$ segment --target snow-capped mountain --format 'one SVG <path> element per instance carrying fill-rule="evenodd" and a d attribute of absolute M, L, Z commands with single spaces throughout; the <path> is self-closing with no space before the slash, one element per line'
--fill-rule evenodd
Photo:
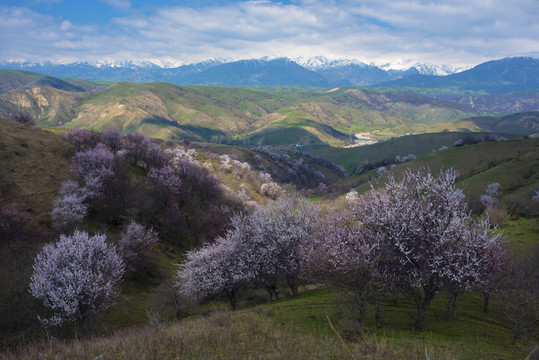
<path fill-rule="evenodd" d="M 389 62 L 383 63 L 371 63 L 371 64 L 380 68 L 387 71 L 394 70 L 405 71 L 413 69 L 416 69 L 419 74 L 424 75 L 441 76 L 445 76 L 464 71 L 469 69 L 471 66 L 459 65 L 451 65 L 443 64 L 439 65 L 426 63 L 422 63 L 415 60 L 409 59 L 405 60 L 401 59 L 396 59 Z"/>
<path fill-rule="evenodd" d="M 329 58 L 322 56 L 318 56 L 314 57 L 294 57 L 290 59 L 295 62 L 299 65 L 313 71 L 317 71 L 335 67 L 341 67 L 351 65 L 357 65 L 362 67 L 366 67 L 369 65 L 364 62 L 360 60 L 356 59 L 338 58 Z"/>
<path fill-rule="evenodd" d="M 462 66 L 437 65 L 399 59 L 381 64 L 369 63 L 359 59 L 326 57 L 322 56 L 285 58 L 275 54 L 264 58 L 239 60 L 217 58 L 189 64 L 168 58 L 137 61 L 114 61 L 107 59 L 91 62 L 70 62 L 66 59 L 57 59 L 53 61 L 31 61 L 20 59 L 0 63 L 0 68 L 32 71 L 65 78 L 78 78 L 90 80 L 148 82 L 169 82 L 177 84 L 257 85 L 295 85 L 299 84 L 317 86 L 366 86 L 399 79 L 413 74 L 444 76 L 468 69 Z M 265 79 L 260 84 L 260 79 Z"/>

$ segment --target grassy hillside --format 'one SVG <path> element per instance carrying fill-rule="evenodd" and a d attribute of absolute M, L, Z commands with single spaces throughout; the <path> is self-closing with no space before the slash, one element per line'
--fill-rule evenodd
<path fill-rule="evenodd" d="M 457 120 L 447 124 L 443 124 L 450 130 L 457 129 L 468 129 L 472 131 L 480 131 L 496 133 L 520 135 L 530 135 L 535 133 L 539 133 L 539 112 L 526 112 L 507 115 L 475 117 Z"/>
<path fill-rule="evenodd" d="M 108 84 L 78 79 L 62 79 L 50 76 L 32 72 L 19 70 L 0 70 L 0 93 L 16 90 L 37 88 L 42 87 L 50 87 L 55 89 L 73 92 L 77 92 L 92 91 L 98 89 L 102 89 L 108 86 Z"/>
<path fill-rule="evenodd" d="M 29 214 L 40 223 L 47 223 L 50 219 L 48 215 L 57 196 L 57 192 L 60 187 L 61 182 L 71 177 L 70 171 L 71 157 L 73 153 L 73 148 L 62 140 L 59 136 L 38 128 L 31 127 L 0 118 L 0 154 L 2 166 L 0 168 L 0 202 L 3 207 L 10 207 Z"/>
<path fill-rule="evenodd" d="M 399 173 L 406 167 L 427 167 L 434 171 L 452 168 L 458 171 L 460 175 L 457 184 L 464 190 L 471 208 L 476 212 L 482 212 L 483 208 L 479 200 L 487 185 L 494 182 L 500 183 L 500 200 L 503 206 L 509 206 L 512 212 L 533 214 L 536 210 L 519 208 L 525 206 L 534 206 L 530 200 L 535 190 L 539 189 L 539 139 L 527 139 L 498 142 L 490 142 L 460 147 L 454 147 L 424 155 L 411 162 L 399 165 L 393 171 Z M 355 186 L 360 193 L 369 190 L 369 182 L 376 184 L 383 184 L 386 176 L 377 177 L 374 170 L 360 175 L 355 175 L 342 180 L 334 185 L 335 189 L 344 192 Z"/>
<path fill-rule="evenodd" d="M 476 136 L 480 137 L 486 135 L 480 133 L 444 132 L 442 133 L 433 133 L 404 136 L 370 145 L 351 148 L 337 148 L 325 146 L 313 147 L 308 151 L 332 161 L 350 171 L 357 165 L 369 162 L 373 162 L 385 159 L 394 159 L 397 155 L 402 157 L 411 153 L 417 156 L 425 155 L 444 146 L 451 147 L 455 141 L 471 136 Z"/>
<path fill-rule="evenodd" d="M 107 336 L 51 343 L 41 342 L 15 352 L 2 354 L 5 359 L 66 358 L 144 358 L 167 359 L 185 358 L 190 359 L 257 359 L 262 358 L 301 359 L 422 359 L 426 357 L 437 359 L 523 359 L 531 350 L 530 344 L 523 342 L 516 346 L 511 346 L 508 325 L 496 319 L 497 312 L 487 315 L 480 312 L 480 299 L 472 295 L 462 298 L 462 310 L 456 319 L 448 319 L 445 315 L 445 300 L 441 295 L 436 299 L 428 313 L 430 331 L 424 333 L 411 331 L 407 324 L 410 303 L 403 299 L 397 306 L 388 304 L 384 306 L 389 320 L 384 328 L 378 330 L 369 321 L 369 331 L 361 337 L 346 325 L 342 312 L 344 308 L 334 307 L 339 301 L 338 294 L 325 290 L 310 290 L 302 292 L 299 296 L 244 309 L 234 312 L 223 310 L 219 304 L 213 304 L 209 313 L 189 317 L 185 319 L 116 332 Z"/>
<path fill-rule="evenodd" d="M 407 90 L 344 88 L 321 89 L 315 88 L 248 88 L 209 86 L 180 86 L 164 83 L 143 84 L 129 83 L 102 84 L 70 79 L 57 79 L 38 74 L 7 70 L 0 73 L 0 86 L 11 91 L 0 94 L 0 115 L 7 116 L 17 110 L 28 110 L 37 117 L 38 125 L 70 128 L 81 127 L 99 130 L 113 128 L 126 132 L 137 132 L 164 139 L 184 138 L 201 141 L 239 140 L 257 143 L 263 140 L 271 144 L 294 144 L 305 138 L 314 143 L 326 143 L 341 147 L 356 132 L 368 133 L 373 138 L 388 138 L 405 134 L 439 131 L 445 129 L 471 129 L 475 131 L 510 130 L 513 118 L 494 124 L 490 121 L 454 122 L 481 114 L 473 106 L 458 99 L 451 101 L 436 99 Z M 518 121 L 518 133 L 532 134 L 537 121 Z M 488 100 L 490 105 L 505 101 L 497 98 Z"/>

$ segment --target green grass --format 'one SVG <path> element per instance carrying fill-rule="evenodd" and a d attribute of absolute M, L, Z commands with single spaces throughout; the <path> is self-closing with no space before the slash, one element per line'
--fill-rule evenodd
<path fill-rule="evenodd" d="M 516 219 L 507 219 L 500 224 L 499 230 L 503 233 L 504 237 L 507 241 L 506 245 L 508 249 L 517 254 L 525 256 L 529 254 L 529 250 L 534 247 L 539 246 L 539 217 L 531 218 L 521 218 Z"/>
<path fill-rule="evenodd" d="M 443 146 L 451 147 L 456 140 L 464 138 L 468 136 L 485 136 L 485 134 L 469 133 L 448 132 L 442 133 L 421 134 L 410 136 L 405 136 L 385 141 L 370 145 L 351 148 L 335 148 L 326 146 L 314 147 L 308 151 L 332 161 L 348 170 L 359 164 L 387 159 L 393 159 L 398 155 L 402 157 L 411 153 L 420 156 L 428 154 L 433 150 L 437 150 Z"/>
<path fill-rule="evenodd" d="M 289 298 L 231 312 L 218 305 L 209 306 L 209 313 L 189 317 L 183 320 L 167 322 L 157 326 L 148 326 L 118 331 L 106 336 L 87 337 L 79 340 L 48 342 L 44 340 L 25 347 L 16 352 L 2 354 L 4 359 L 65 358 L 94 358 L 100 356 L 105 358 L 200 359 L 258 359 L 262 358 L 299 359 L 424 359 L 426 355 L 436 359 L 522 359 L 528 354 L 531 344 L 522 341 L 516 346 L 511 345 L 511 340 L 507 324 L 498 321 L 495 306 L 491 306 L 491 315 L 481 313 L 481 299 L 473 294 L 463 296 L 457 318 L 449 319 L 446 315 L 445 298 L 439 293 L 427 313 L 428 329 L 423 332 L 410 330 L 410 301 L 400 298 L 398 305 L 385 304 L 386 327 L 377 330 L 368 320 L 366 329 L 362 336 L 355 332 L 351 323 L 346 320 L 346 312 L 339 305 L 341 298 L 338 293 L 325 289 L 304 290 L 297 298 Z"/>

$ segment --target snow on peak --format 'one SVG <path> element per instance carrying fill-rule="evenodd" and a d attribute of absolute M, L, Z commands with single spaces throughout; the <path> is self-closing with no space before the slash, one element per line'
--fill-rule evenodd
<path fill-rule="evenodd" d="M 351 65 L 351 64 L 363 66 L 368 66 L 366 63 L 357 59 L 343 58 L 333 58 L 321 56 L 309 57 L 304 57 L 298 56 L 290 59 L 298 64 L 308 69 L 313 71 L 325 69 L 335 67 Z"/>
<path fill-rule="evenodd" d="M 460 72 L 466 70 L 470 69 L 470 66 L 448 65 L 444 64 L 440 65 L 431 64 L 427 63 L 422 63 L 412 59 L 396 59 L 388 62 L 382 63 L 372 63 L 372 65 L 377 66 L 382 69 L 386 71 L 393 70 L 403 71 L 410 70 L 414 67 L 420 74 L 425 75 L 444 76 Z"/>

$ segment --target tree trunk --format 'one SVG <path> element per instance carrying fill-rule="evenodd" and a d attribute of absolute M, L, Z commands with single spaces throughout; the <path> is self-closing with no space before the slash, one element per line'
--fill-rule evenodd
<path fill-rule="evenodd" d="M 451 318 L 456 318 L 457 304 L 459 294 L 457 293 L 451 292 L 448 300 L 447 309 L 448 313 Z"/>
<path fill-rule="evenodd" d="M 296 297 L 298 294 L 298 287 L 297 282 L 295 278 L 291 276 L 287 276 L 287 283 L 291 291 L 293 296 Z"/>
<path fill-rule="evenodd" d="M 375 310 L 375 323 L 377 328 L 381 328 L 384 326 L 384 322 L 382 316 L 382 312 L 381 305 L 379 301 L 376 301 Z"/>
<path fill-rule="evenodd" d="M 486 315 L 488 312 L 488 308 L 490 297 L 490 293 L 486 291 L 483 291 L 483 311 Z"/>
<path fill-rule="evenodd" d="M 236 310 L 237 306 L 237 304 L 235 296 L 235 291 L 233 290 L 229 290 L 231 291 L 227 291 L 227 296 L 229 299 L 231 307 L 232 310 Z"/>
<path fill-rule="evenodd" d="M 451 317 L 454 318 L 456 317 L 457 305 L 458 295 L 454 295 L 453 298 L 451 306 Z"/>
<path fill-rule="evenodd" d="M 426 312 L 431 302 L 436 294 L 438 288 L 433 284 L 433 280 L 429 280 L 429 282 L 420 288 L 416 289 L 413 296 L 416 303 L 417 312 L 416 315 L 414 325 L 417 329 L 421 330 L 425 330 L 425 316 Z"/>

